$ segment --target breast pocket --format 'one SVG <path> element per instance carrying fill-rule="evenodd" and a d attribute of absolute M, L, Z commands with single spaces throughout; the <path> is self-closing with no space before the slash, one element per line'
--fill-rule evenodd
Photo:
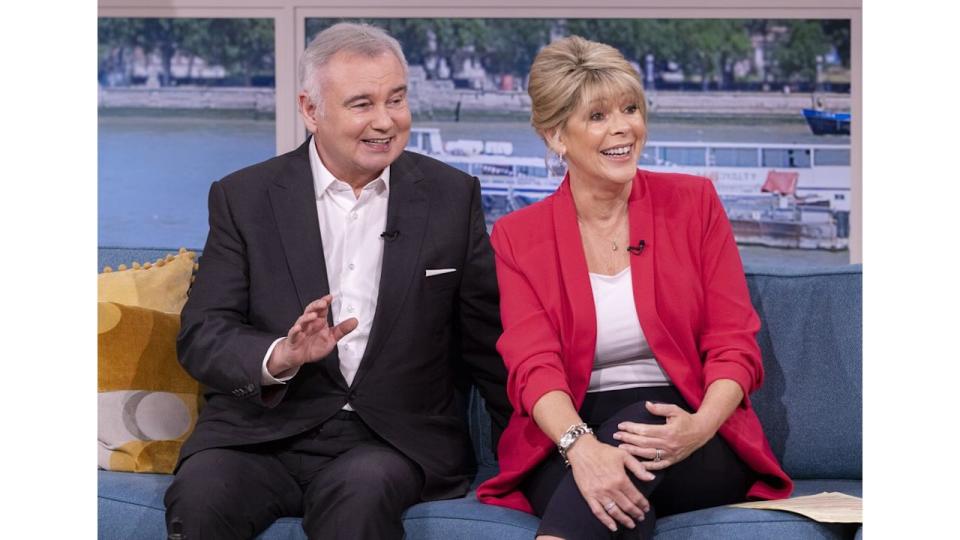
<path fill-rule="evenodd" d="M 459 271 L 454 271 L 425 277 L 425 287 L 429 290 L 444 290 L 458 286 L 460 279 Z"/>

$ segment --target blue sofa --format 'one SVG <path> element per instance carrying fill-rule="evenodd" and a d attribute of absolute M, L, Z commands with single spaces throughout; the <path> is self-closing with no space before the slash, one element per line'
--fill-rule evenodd
<path fill-rule="evenodd" d="M 795 497 L 833 490 L 861 497 L 862 446 L 861 315 L 861 269 L 859 265 L 815 269 L 747 268 L 747 277 L 752 301 L 764 324 L 757 338 L 764 355 L 765 384 L 751 397 L 774 451 L 788 474 L 796 481 Z M 718 507 L 658 519 L 656 539 L 756 539 L 861 538 L 863 529 L 857 524 L 824 524 L 791 513 Z M 524 513 L 478 503 L 472 491 L 462 499 L 424 503 L 410 508 L 403 518 L 409 540 L 462 539 L 532 540 L 539 520 Z M 163 495 L 172 478 L 168 475 L 122 473 L 99 470 L 98 487 L 99 539 L 165 539 Z M 479 470 L 473 487 L 494 474 L 497 466 L 489 445 L 489 419 L 476 392 L 469 397 L 468 416 Z M 99 267 L 159 258 L 168 251 L 100 248 Z M 305 538 L 298 519 L 281 518 L 258 538 L 273 540 Z"/>

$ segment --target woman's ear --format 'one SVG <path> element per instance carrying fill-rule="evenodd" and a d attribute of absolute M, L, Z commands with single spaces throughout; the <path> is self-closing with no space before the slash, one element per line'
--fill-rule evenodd
<path fill-rule="evenodd" d="M 558 155 L 563 156 L 566 154 L 566 149 L 562 135 L 562 130 L 559 126 L 546 131 L 544 138 L 549 148 Z"/>

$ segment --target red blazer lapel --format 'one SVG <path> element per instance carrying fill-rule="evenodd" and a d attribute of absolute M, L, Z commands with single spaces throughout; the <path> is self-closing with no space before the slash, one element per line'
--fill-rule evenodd
<path fill-rule="evenodd" d="M 567 375 L 569 380 L 569 386 L 575 397 L 575 405 L 579 410 L 586 393 L 594 359 L 596 343 L 596 311 L 574 203 L 567 176 L 558 189 L 553 206 L 553 217 L 561 279 L 569 302 L 562 310 L 563 341 L 564 355 L 572 365 L 568 365 Z"/>
<path fill-rule="evenodd" d="M 684 389 L 697 388 L 702 384 L 685 359 L 681 349 L 658 314 L 657 301 L 656 272 L 657 266 L 670 263 L 658 260 L 657 253 L 666 253 L 658 244 L 652 197 L 643 171 L 638 170 L 628 203 L 628 209 L 630 224 L 630 246 L 637 246 L 642 239 L 644 247 L 640 253 L 630 257 L 630 262 L 635 304 L 641 327 L 655 357 L 684 397 L 694 407 L 699 407 L 699 400 L 691 401 L 695 397 Z M 668 268 L 664 271 L 690 272 L 690 269 Z M 671 301 L 666 297 L 665 302 Z"/>

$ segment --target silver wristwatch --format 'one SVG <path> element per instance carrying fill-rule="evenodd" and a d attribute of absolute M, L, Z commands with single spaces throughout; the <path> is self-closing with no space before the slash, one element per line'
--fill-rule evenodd
<path fill-rule="evenodd" d="M 569 427 L 560 438 L 557 446 L 560 454 L 563 457 L 565 465 L 569 466 L 570 464 L 567 458 L 567 453 L 577 440 L 584 435 L 593 433 L 592 429 L 588 427 L 586 423 L 580 423 Z"/>

